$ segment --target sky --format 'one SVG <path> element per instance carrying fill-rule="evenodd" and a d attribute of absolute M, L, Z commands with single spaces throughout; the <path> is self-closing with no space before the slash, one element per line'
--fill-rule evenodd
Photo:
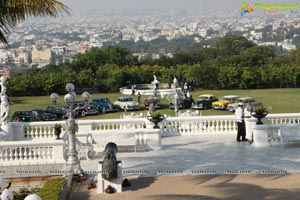
<path fill-rule="evenodd" d="M 213 10 L 220 10 L 221 8 L 237 10 L 240 9 L 243 1 L 253 6 L 255 2 L 256 3 L 274 4 L 275 3 L 299 3 L 300 5 L 300 0 L 57 0 L 68 6 L 73 14 L 77 14 L 78 13 L 83 14 L 90 13 L 96 13 L 102 11 L 107 11 L 126 10 L 133 11 L 138 9 L 139 11 L 146 10 L 150 10 L 157 9 L 162 10 L 179 9 L 191 9 Z"/>
<path fill-rule="evenodd" d="M 206 8 L 213 9 L 211 8 L 231 7 L 236 8 L 234 7 L 240 8 L 242 0 L 84 0 L 80 0 L 76 1 L 72 0 L 59 0 L 65 4 L 74 12 L 97 12 L 97 10 L 114 10 L 125 9 L 123 10 L 134 9 L 171 9 L 175 8 L 177 9 L 202 8 Z M 253 0 L 247 0 L 250 2 Z"/>

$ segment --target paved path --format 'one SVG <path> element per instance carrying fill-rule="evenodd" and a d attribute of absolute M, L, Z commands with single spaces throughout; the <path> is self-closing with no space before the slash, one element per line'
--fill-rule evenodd
<path fill-rule="evenodd" d="M 88 190 L 86 184 L 81 184 L 74 188 L 70 199 L 120 199 L 124 200 L 143 199 L 152 200 L 185 199 L 189 200 L 208 199 L 253 199 L 257 200 L 262 199 L 299 199 L 300 193 L 300 144 L 287 146 L 283 151 L 280 145 L 275 145 L 263 148 L 259 148 L 252 146 L 247 142 L 239 143 L 235 142 L 235 134 L 204 134 L 199 136 L 183 136 L 163 138 L 162 141 L 163 147 L 161 150 L 142 152 L 118 153 L 117 158 L 122 161 L 123 167 L 123 176 L 128 178 L 131 182 L 132 186 L 128 188 L 124 188 L 124 192 L 110 195 L 106 194 L 97 194 L 96 189 Z M 102 154 L 98 154 L 95 159 L 88 161 L 83 160 L 81 163 L 82 168 L 96 180 L 97 162 L 103 159 Z"/>

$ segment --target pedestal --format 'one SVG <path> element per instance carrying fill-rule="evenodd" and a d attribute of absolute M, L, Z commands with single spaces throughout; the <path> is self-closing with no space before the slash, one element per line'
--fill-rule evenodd
<path fill-rule="evenodd" d="M 246 133 L 246 138 L 251 140 L 253 135 L 253 127 L 256 126 L 257 119 L 255 118 L 248 118 L 250 119 L 245 119 Z"/>
<path fill-rule="evenodd" d="M 5 140 L 8 141 L 12 141 L 14 140 L 13 136 L 12 127 L 11 125 L 4 125 L 4 123 L 1 127 L 1 128 L 5 135 Z"/>
<path fill-rule="evenodd" d="M 102 161 L 99 162 L 98 171 L 101 173 L 98 173 L 98 193 L 104 193 L 108 185 L 110 185 L 114 188 L 116 192 L 122 192 L 122 183 L 123 179 L 122 172 L 122 163 L 121 161 L 117 161 L 118 166 L 117 173 L 117 178 L 111 181 L 110 181 L 103 179 L 101 174 L 102 168 Z"/>
<path fill-rule="evenodd" d="M 253 128 L 253 141 L 252 146 L 259 147 L 263 147 L 270 146 L 268 140 L 268 132 L 269 126 L 261 125 L 255 125 Z"/>
<path fill-rule="evenodd" d="M 151 150 L 157 150 L 162 148 L 161 143 L 161 130 L 159 129 L 150 129 L 152 130 L 148 129 L 150 130 L 146 130 L 147 138 L 147 148 Z"/>

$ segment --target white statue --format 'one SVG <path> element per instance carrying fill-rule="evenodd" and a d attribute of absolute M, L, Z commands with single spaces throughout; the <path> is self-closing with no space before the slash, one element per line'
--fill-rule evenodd
<path fill-rule="evenodd" d="M 173 83 L 175 87 L 176 89 L 177 87 L 178 81 L 176 77 L 174 75 Z"/>
<path fill-rule="evenodd" d="M 157 79 L 156 75 L 153 75 L 154 80 L 153 80 L 152 84 L 153 82 L 154 88 L 154 89 L 159 87 L 159 83 L 160 83 Z"/>
<path fill-rule="evenodd" d="M 8 96 L 6 94 L 2 94 L 1 97 L 1 123 L 7 125 L 9 122 L 9 118 L 10 108 L 8 100 Z"/>
<path fill-rule="evenodd" d="M 0 70 L 0 75 L 2 75 L 0 79 L 1 91 L 0 95 L 1 101 L 1 109 L 0 116 L 1 114 L 0 120 L 1 118 L 1 124 L 7 125 L 9 122 L 9 118 L 10 108 L 9 104 L 8 97 L 6 94 L 7 86 L 7 80 L 10 76 L 10 72 L 6 69 L 2 70 Z"/>

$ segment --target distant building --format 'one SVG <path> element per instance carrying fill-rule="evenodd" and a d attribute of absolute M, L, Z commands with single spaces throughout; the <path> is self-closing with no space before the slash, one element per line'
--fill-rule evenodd
<path fill-rule="evenodd" d="M 52 55 L 55 57 L 59 57 L 63 55 L 66 51 L 66 47 L 64 46 L 55 46 L 51 48 Z"/>
<path fill-rule="evenodd" d="M 50 47 L 45 49 L 39 50 L 35 50 L 35 49 L 31 52 L 32 54 L 32 64 L 36 64 L 40 67 L 44 66 L 45 65 L 50 63 L 51 61 L 52 56 Z"/>

